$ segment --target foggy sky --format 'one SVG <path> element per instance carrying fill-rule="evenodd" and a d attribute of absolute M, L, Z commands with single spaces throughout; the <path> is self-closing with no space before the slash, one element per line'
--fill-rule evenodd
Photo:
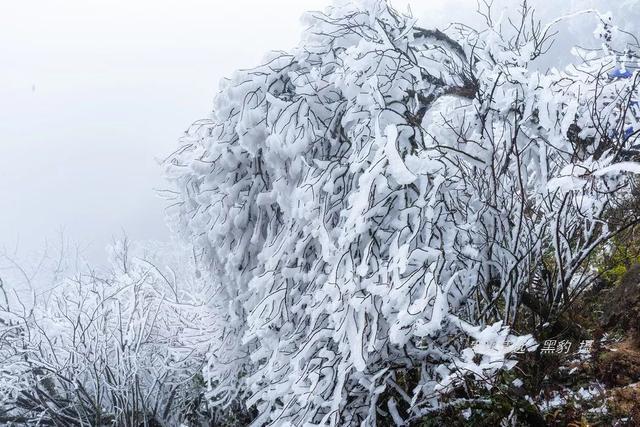
<path fill-rule="evenodd" d="M 243 0 L 226 1 L 46 0 L 22 0 L 18 2 L 0 0 L 0 246 L 12 251 L 18 241 L 21 254 L 41 250 L 46 239 L 55 239 L 59 230 L 82 247 L 90 260 L 100 260 L 107 244 L 124 230 L 131 239 L 152 239 L 165 240 L 168 236 L 163 209 L 166 204 L 153 190 L 165 186 L 156 158 L 164 158 L 177 147 L 179 137 L 192 122 L 207 115 L 220 78 L 240 67 L 248 67 L 260 61 L 264 53 L 271 49 L 287 49 L 295 44 L 300 32 L 298 19 L 304 10 L 322 8 L 324 1 L 271 0 L 262 2 Z"/>

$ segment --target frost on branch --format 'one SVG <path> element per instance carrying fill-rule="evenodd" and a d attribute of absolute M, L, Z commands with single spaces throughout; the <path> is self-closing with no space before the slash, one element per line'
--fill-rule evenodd
<path fill-rule="evenodd" d="M 182 148 L 169 159 L 167 170 L 179 193 L 173 212 L 176 227 L 204 256 L 203 269 L 218 292 L 215 302 L 221 314 L 206 371 L 211 398 L 220 405 L 241 398 L 259 411 L 253 425 L 374 425 L 377 415 L 386 413 L 398 424 L 441 407 L 439 396 L 456 388 L 464 379 L 482 381 L 489 388 L 494 374 L 515 364 L 510 354 L 533 340 L 510 332 L 521 303 L 547 314 L 557 312 L 594 278 L 583 264 L 594 248 L 611 236 L 601 215 L 625 196 L 635 166 L 620 161 L 632 162 L 636 120 L 631 108 L 637 96 L 637 73 L 626 79 L 607 75 L 618 64 L 615 52 L 605 48 L 563 71 L 537 72 L 529 64 L 546 51 L 553 29 L 535 24 L 526 8 L 522 9 L 522 26 L 511 30 L 490 18 L 483 32 L 457 25 L 446 32 L 422 29 L 380 0 L 353 5 L 344 3 L 306 17 L 308 26 L 298 49 L 271 54 L 263 65 L 236 73 L 222 84 L 211 119 L 195 123 Z M 527 288 L 541 268 L 550 271 L 546 299 L 534 300 Z M 401 372 L 414 372 L 415 381 L 397 379 Z"/>
<path fill-rule="evenodd" d="M 86 273 L 50 283 L 33 293 L 31 302 L 20 293 L 21 287 L 6 287 L 7 292 L 0 295 L 0 425 L 57 425 L 61 426 L 112 425 L 126 426 L 157 425 L 161 422 L 171 425 L 211 418 L 200 403 L 200 374 L 210 343 L 211 313 L 204 302 L 211 298 L 214 291 L 197 279 L 190 280 L 194 262 L 173 244 L 170 252 L 162 252 L 157 248 L 133 248 L 121 243 L 112 249 L 112 271 L 100 274 Z"/>

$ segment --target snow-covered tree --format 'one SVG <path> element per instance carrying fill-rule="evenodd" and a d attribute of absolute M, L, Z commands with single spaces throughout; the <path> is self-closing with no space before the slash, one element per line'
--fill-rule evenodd
<path fill-rule="evenodd" d="M 540 23 L 525 1 L 516 12 L 495 16 L 488 1 L 480 14 L 486 26 L 479 29 L 456 23 L 440 30 L 422 28 L 382 0 L 361 0 L 357 3 L 338 1 L 324 12 L 306 15 L 307 29 L 297 49 L 270 54 L 261 66 L 238 72 L 222 83 L 211 118 L 194 123 L 180 149 L 167 160 L 167 174 L 175 186 L 172 223 L 189 246 L 137 247 L 122 241 L 111 249 L 110 272 L 79 271 L 64 250 L 56 257 L 45 256 L 28 269 L 4 252 L 0 257 L 0 423 L 26 425 L 275 425 L 407 425 L 447 405 L 478 397 L 479 388 L 491 390 L 500 372 L 514 368 L 518 350 L 536 348 L 530 329 L 523 330 L 523 316 L 542 325 L 559 320 L 568 306 L 598 278 L 590 260 L 613 236 L 640 222 L 640 213 L 625 208 L 638 189 L 640 120 L 638 42 L 632 33 L 616 26 L 612 15 L 588 10 Z M 595 47 L 574 47 L 566 69 L 540 70 L 558 27 L 578 16 L 595 18 Z"/>
<path fill-rule="evenodd" d="M 411 17 L 400 14 L 383 1 L 371 0 L 354 4 L 342 2 L 306 17 L 308 27 L 299 46 L 290 52 L 273 52 L 261 66 L 236 73 L 222 84 L 211 118 L 194 123 L 183 147 L 168 160 L 168 174 L 179 192 L 173 210 L 176 228 L 202 254 L 201 273 L 217 291 L 215 333 L 205 374 L 213 401 L 219 405 L 241 398 L 259 413 L 253 425 L 373 425 L 382 413 L 400 425 L 442 406 L 439 396 L 471 378 L 489 387 L 496 372 L 515 366 L 511 353 L 533 341 L 510 331 L 523 303 L 547 319 L 560 311 L 595 278 L 585 263 L 595 249 L 621 229 L 608 229 L 605 213 L 625 198 L 640 167 L 635 163 L 638 120 L 636 56 L 608 16 L 588 10 L 598 21 L 601 47 L 595 50 L 574 49 L 575 63 L 563 70 L 538 71 L 531 65 L 553 42 L 554 27 L 570 17 L 539 24 L 525 3 L 515 16 L 496 18 L 486 11 L 486 28 L 479 30 L 456 24 L 443 31 L 419 28 Z M 527 288 L 544 271 L 545 295 L 532 295 Z M 639 221 L 629 218 L 622 228 Z"/>
<path fill-rule="evenodd" d="M 210 343 L 207 325 L 212 324 L 206 301 L 213 296 L 211 288 L 194 277 L 192 258 L 174 246 L 163 252 L 158 248 L 133 248 L 123 241 L 113 247 L 111 260 L 112 272 L 84 273 L 55 282 L 49 289 L 24 302 L 15 288 L 6 287 L 5 299 L 0 306 L 0 425 L 57 425 L 61 426 L 104 425 L 134 426 L 147 425 L 177 425 L 181 422 L 197 423 L 215 417 L 215 411 L 209 411 L 203 398 L 204 386 L 201 373 Z"/>

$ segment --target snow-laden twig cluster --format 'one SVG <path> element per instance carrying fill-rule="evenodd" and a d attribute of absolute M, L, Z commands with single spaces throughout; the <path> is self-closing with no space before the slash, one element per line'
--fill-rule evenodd
<path fill-rule="evenodd" d="M 25 297 L 16 292 L 8 292 L 7 303 L 0 306 L 0 425 L 57 425 L 61 426 L 104 425 L 139 426 L 161 422 L 176 425 L 182 420 L 198 421 L 202 408 L 202 368 L 210 343 L 211 312 L 207 310 L 207 300 L 212 297 L 211 289 L 193 278 L 193 261 L 176 248 L 162 256 L 156 251 L 130 250 L 129 245 L 120 243 L 112 249 L 112 272 L 99 274 L 84 274 L 61 281 L 51 290 Z"/>
<path fill-rule="evenodd" d="M 399 424 L 439 407 L 438 394 L 456 388 L 466 376 L 482 380 L 514 365 L 510 353 L 531 341 L 528 336 L 512 336 L 507 325 L 515 323 L 523 299 L 546 317 L 561 309 L 594 277 L 583 265 L 595 247 L 615 233 L 604 224 L 603 213 L 623 195 L 636 164 L 618 163 L 631 154 L 638 124 L 634 113 L 638 73 L 629 78 L 610 77 L 608 73 L 617 65 L 613 52 L 596 51 L 564 71 L 537 72 L 529 64 L 547 51 L 554 27 L 538 25 L 525 6 L 518 21 L 498 22 L 487 15 L 488 28 L 480 32 L 458 24 L 445 32 L 422 29 L 380 0 L 341 5 L 307 16 L 308 29 L 296 50 L 272 54 L 262 66 L 236 73 L 222 85 L 211 119 L 194 124 L 183 148 L 171 157 L 167 168 L 180 194 L 173 210 L 178 230 L 206 255 L 204 265 L 212 284 L 220 289 L 219 305 L 225 311 L 206 371 L 212 397 L 223 403 L 240 395 L 260 413 L 254 425 L 374 425 L 377 415 L 385 412 Z M 527 287 L 542 268 L 546 271 L 547 300 L 532 300 Z M 398 372 L 415 372 L 414 381 L 398 381 Z"/>

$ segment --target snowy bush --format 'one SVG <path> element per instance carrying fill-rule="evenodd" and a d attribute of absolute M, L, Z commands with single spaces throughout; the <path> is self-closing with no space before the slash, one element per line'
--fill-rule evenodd
<path fill-rule="evenodd" d="M 176 247 L 162 255 L 158 250 L 131 249 L 125 242 L 113 247 L 111 264 L 114 270 L 106 273 L 83 274 L 54 283 L 55 287 L 34 297 L 30 302 L 23 302 L 17 293 L 9 292 L 0 312 L 0 424 L 13 423 L 17 425 L 107 425 L 136 426 L 163 423 L 177 425 L 181 420 L 195 422 L 200 418 L 209 419 L 211 415 L 201 403 L 204 389 L 201 372 L 209 344 L 207 325 L 211 323 L 205 301 L 212 296 L 209 287 L 193 278 L 193 261 Z"/>
<path fill-rule="evenodd" d="M 560 19 L 546 26 L 536 22 L 527 6 L 511 21 L 486 14 L 487 28 L 479 31 L 458 24 L 442 31 L 423 29 L 382 1 L 372 0 L 355 4 L 342 2 L 306 17 L 308 27 L 299 46 L 290 52 L 275 52 L 259 67 L 237 72 L 222 84 L 211 119 L 195 122 L 182 148 L 166 163 L 179 195 L 173 208 L 176 229 L 203 254 L 202 271 L 217 291 L 216 333 L 205 374 L 214 403 L 224 404 L 240 397 L 259 411 L 253 425 L 374 425 L 379 414 L 386 414 L 399 425 L 440 407 L 439 394 L 455 389 L 465 377 L 490 384 L 495 373 L 515 365 L 510 353 L 533 340 L 509 332 L 533 278 L 544 268 L 548 294 L 535 307 L 549 316 L 565 307 L 594 277 L 584 264 L 593 249 L 616 233 L 602 221 L 605 211 L 623 199 L 637 164 L 632 162 L 637 131 L 638 75 L 633 54 L 613 50 L 610 17 L 592 12 L 600 24 L 601 49 L 592 51 L 575 50 L 576 62 L 565 70 L 538 71 L 530 64 L 546 52 Z M 415 381 L 397 379 L 401 372 L 416 372 Z"/>

